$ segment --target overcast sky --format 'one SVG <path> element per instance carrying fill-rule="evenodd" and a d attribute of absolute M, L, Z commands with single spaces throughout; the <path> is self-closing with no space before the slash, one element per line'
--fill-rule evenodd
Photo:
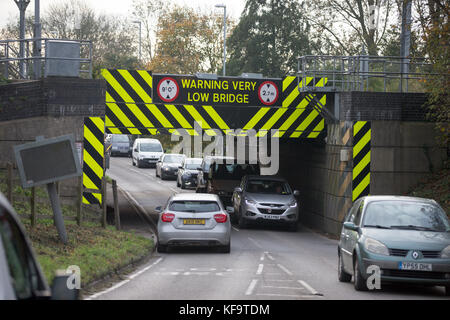
<path fill-rule="evenodd" d="M 227 7 L 227 14 L 237 20 L 239 17 L 244 7 L 245 0 L 172 0 L 172 2 L 181 5 L 186 5 L 195 9 L 199 8 L 207 12 L 213 9 L 215 4 L 224 3 Z M 98 13 L 108 13 L 127 16 L 131 11 L 132 0 L 83 0 Z M 0 27 L 2 27 L 11 19 L 15 17 L 18 19 L 19 13 L 17 6 L 13 0 L 0 0 Z M 61 2 L 65 0 L 41 0 L 41 16 L 45 11 L 49 4 Z M 26 11 L 26 15 L 34 15 L 35 0 L 31 0 Z M 222 12 L 222 9 L 216 8 L 217 12 Z"/>

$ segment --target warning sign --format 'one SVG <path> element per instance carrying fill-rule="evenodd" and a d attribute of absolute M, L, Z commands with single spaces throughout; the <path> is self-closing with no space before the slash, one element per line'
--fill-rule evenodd
<path fill-rule="evenodd" d="M 272 81 L 264 81 L 260 86 L 258 90 L 258 96 L 261 102 L 266 105 L 273 105 L 278 99 L 279 93 L 277 85 Z"/>
<path fill-rule="evenodd" d="M 157 84 L 156 87 L 157 95 L 154 95 L 154 103 L 165 103 L 195 105 L 195 104 L 206 105 L 258 106 L 262 104 L 269 106 L 281 106 L 282 99 L 280 97 L 281 79 L 255 79 L 231 77 L 219 77 L 216 79 L 204 79 L 193 76 L 165 75 L 161 75 L 153 74 L 153 83 Z"/>
<path fill-rule="evenodd" d="M 170 77 L 164 77 L 164 78 L 160 80 L 157 86 L 157 90 L 158 96 L 162 101 L 168 103 L 172 102 L 178 97 L 180 89 L 176 80 Z"/>

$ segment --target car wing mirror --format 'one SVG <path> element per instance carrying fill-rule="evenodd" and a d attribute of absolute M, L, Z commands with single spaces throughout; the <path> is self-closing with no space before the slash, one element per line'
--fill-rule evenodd
<path fill-rule="evenodd" d="M 294 190 L 293 194 L 296 198 L 297 197 L 300 195 L 300 192 L 297 190 Z"/>
<path fill-rule="evenodd" d="M 241 187 L 235 187 L 234 190 L 234 192 L 241 193 L 243 192 L 241 191 L 243 191 Z"/>
<path fill-rule="evenodd" d="M 229 214 L 233 214 L 234 212 L 234 208 L 232 206 L 228 206 L 227 205 L 226 210 Z"/>
<path fill-rule="evenodd" d="M 52 284 L 51 293 L 51 300 L 78 300 L 80 292 L 80 284 L 79 281 L 81 280 L 76 278 L 76 274 L 68 274 L 63 270 L 57 270 Z"/>
<path fill-rule="evenodd" d="M 161 212 L 162 211 L 162 207 L 160 206 L 158 206 L 154 209 L 158 212 Z"/>
<path fill-rule="evenodd" d="M 350 230 L 354 231 L 358 231 L 359 229 L 358 225 L 357 227 L 353 222 L 344 222 L 344 225 L 343 223 L 344 228 Z"/>

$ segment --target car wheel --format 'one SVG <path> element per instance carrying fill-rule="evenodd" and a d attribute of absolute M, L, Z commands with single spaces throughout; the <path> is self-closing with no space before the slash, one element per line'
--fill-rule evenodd
<path fill-rule="evenodd" d="M 168 247 L 167 245 L 163 245 L 158 243 L 157 248 L 158 252 L 160 253 L 164 253 L 168 252 Z"/>
<path fill-rule="evenodd" d="M 161 180 L 165 180 L 165 177 L 163 172 L 161 172 L 160 176 Z"/>
<path fill-rule="evenodd" d="M 363 277 L 360 270 L 358 258 L 359 257 L 355 256 L 354 269 L 354 286 L 357 291 L 367 291 L 368 289 L 366 281 Z"/>
<path fill-rule="evenodd" d="M 180 184 L 178 178 L 177 179 L 177 187 L 180 187 Z"/>
<path fill-rule="evenodd" d="M 218 249 L 220 250 L 217 250 L 221 253 L 230 253 L 231 249 L 231 244 L 229 242 L 229 244 L 224 246 L 220 246 Z"/>
<path fill-rule="evenodd" d="M 181 189 L 186 189 L 186 186 L 184 181 L 182 179 L 181 181 Z"/>
<path fill-rule="evenodd" d="M 239 209 L 238 220 L 238 224 L 239 228 L 244 229 L 246 228 L 248 224 L 246 220 L 243 216 L 241 210 L 242 209 Z"/>
<path fill-rule="evenodd" d="M 158 175 L 158 171 L 156 167 L 155 172 L 155 176 L 158 177 L 160 177 Z"/>
<path fill-rule="evenodd" d="M 445 289 L 445 296 L 450 296 L 450 286 L 446 286 Z"/>
<path fill-rule="evenodd" d="M 341 282 L 350 282 L 352 277 L 351 274 L 349 274 L 344 271 L 342 259 L 341 254 L 339 251 L 338 258 L 338 280 Z"/>
<path fill-rule="evenodd" d="M 140 168 L 142 167 L 140 160 L 138 158 L 137 163 L 137 167 Z"/>
<path fill-rule="evenodd" d="M 132 160 L 132 165 L 135 166 L 135 163 L 133 157 Z"/>

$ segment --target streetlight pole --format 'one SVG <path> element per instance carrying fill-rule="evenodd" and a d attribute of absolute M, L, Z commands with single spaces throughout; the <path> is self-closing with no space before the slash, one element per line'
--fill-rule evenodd
<path fill-rule="evenodd" d="M 132 23 L 135 23 L 139 24 L 139 62 L 141 62 L 141 49 L 142 43 L 141 30 L 141 26 L 142 22 L 139 20 L 134 20 L 136 21 L 132 21 Z"/>
<path fill-rule="evenodd" d="M 19 54 L 20 58 L 19 67 L 20 78 L 25 78 L 25 41 L 24 43 L 25 35 L 25 12 L 27 7 L 30 2 L 30 0 L 14 0 L 19 9 L 20 13 L 20 32 L 19 37 L 20 41 Z"/>
<path fill-rule="evenodd" d="M 223 24 L 223 43 L 224 41 L 223 50 L 223 76 L 227 75 L 226 74 L 226 5 L 222 4 L 216 4 L 215 7 L 224 9 Z"/>

